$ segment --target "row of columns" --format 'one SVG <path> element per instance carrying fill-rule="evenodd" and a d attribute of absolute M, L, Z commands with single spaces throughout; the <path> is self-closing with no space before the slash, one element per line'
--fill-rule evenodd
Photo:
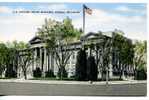
<path fill-rule="evenodd" d="M 47 55 L 47 51 L 46 48 L 41 48 L 37 47 L 39 48 L 34 48 L 34 60 L 32 68 L 34 71 L 38 66 L 41 70 L 42 68 L 43 73 L 49 70 L 50 69 L 52 69 L 54 71 L 55 64 L 54 59 L 51 55 L 52 54 Z M 109 76 L 111 77 L 113 75 L 112 70 L 112 55 L 108 56 L 110 57 L 109 70 Z M 72 60 L 72 55 L 69 60 L 69 65 L 70 65 L 69 68 L 69 70 L 71 66 L 72 68 L 72 62 L 70 60 Z M 89 55 L 90 51 L 88 48 L 88 53 Z M 98 54 L 95 54 L 95 57 L 97 60 L 96 55 Z M 39 53 L 39 54 L 36 53 L 40 52 Z M 76 52 L 75 55 L 76 57 Z M 42 60 L 43 58 L 43 62 Z"/>
<path fill-rule="evenodd" d="M 53 69 L 54 71 L 54 69 L 53 65 L 54 67 L 53 62 L 54 61 L 50 53 L 48 56 L 46 48 L 34 48 L 34 60 L 32 66 L 32 70 L 34 70 L 38 67 L 44 72 L 48 71 L 49 69 Z"/>

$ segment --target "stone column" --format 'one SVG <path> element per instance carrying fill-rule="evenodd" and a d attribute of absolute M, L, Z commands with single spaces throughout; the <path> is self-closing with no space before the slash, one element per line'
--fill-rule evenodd
<path fill-rule="evenodd" d="M 66 67 L 68 67 L 68 77 L 70 77 L 71 73 L 71 68 L 73 65 L 72 66 L 73 59 L 72 58 L 74 54 L 72 54 L 69 59 L 67 63 L 68 64 L 69 64 L 70 65 Z M 68 63 L 68 62 L 69 62 L 70 63 Z"/>
<path fill-rule="evenodd" d="M 47 57 L 46 62 L 47 60 L 47 64 L 46 69 L 48 72 L 49 60 L 49 54 L 45 57 Z"/>
<path fill-rule="evenodd" d="M 51 70 L 51 62 L 52 56 L 51 58 L 51 54 L 50 52 L 49 59 L 49 70 Z"/>
<path fill-rule="evenodd" d="M 47 66 L 47 52 L 45 47 L 44 50 L 44 61 L 43 70 L 44 72 L 48 70 L 46 68 Z"/>
<path fill-rule="evenodd" d="M 88 48 L 87 51 L 87 57 L 91 56 L 90 55 L 90 48 Z"/>
<path fill-rule="evenodd" d="M 34 71 L 36 69 L 37 65 L 37 60 L 36 62 L 37 56 L 37 49 L 35 47 L 34 54 Z"/>
<path fill-rule="evenodd" d="M 53 56 L 51 55 L 53 54 L 50 55 L 51 57 L 50 63 L 51 67 L 50 66 L 51 70 L 55 71 L 54 70 L 54 61 L 53 63 L 54 59 Z"/>
<path fill-rule="evenodd" d="M 113 75 L 113 71 L 112 60 L 112 54 L 110 54 L 109 59 L 110 59 L 109 66 L 109 77 L 110 79 Z"/>
<path fill-rule="evenodd" d="M 99 56 L 99 54 L 97 46 L 95 46 L 96 51 L 95 55 L 96 54 L 95 58 L 96 56 L 96 64 L 97 64 Z M 98 68 L 98 65 L 97 66 Z"/>
<path fill-rule="evenodd" d="M 51 54 L 51 52 L 48 56 L 48 70 L 50 70 L 50 63 L 51 57 L 50 59 L 51 55 L 50 57 Z"/>
<path fill-rule="evenodd" d="M 39 61 L 39 66 L 42 71 L 42 48 L 38 49 L 40 50 Z"/>
<path fill-rule="evenodd" d="M 32 67 L 32 72 L 34 69 L 34 61 L 35 63 L 34 59 L 34 55 L 35 55 L 33 51 L 32 54 L 33 52 L 33 56 Z M 33 49 L 34 51 L 34 48 Z"/>
<path fill-rule="evenodd" d="M 109 60 L 109 79 L 113 77 L 113 71 L 112 58 L 112 53 L 110 53 Z M 111 52 L 112 51 L 113 53 L 113 48 L 111 46 L 110 51 Z"/>
<path fill-rule="evenodd" d="M 56 76 L 57 76 L 58 68 L 57 63 L 56 65 L 56 61 L 53 57 L 53 63 L 52 61 L 54 68 L 54 70 L 53 71 Z M 53 56 L 55 56 L 54 54 Z"/>

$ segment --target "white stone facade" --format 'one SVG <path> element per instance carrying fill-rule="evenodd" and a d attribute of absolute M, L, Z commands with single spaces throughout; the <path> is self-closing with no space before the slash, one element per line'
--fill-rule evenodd
<path fill-rule="evenodd" d="M 34 50 L 34 60 L 28 69 L 28 70 L 27 74 L 28 78 L 32 78 L 33 76 L 33 70 L 34 70 L 38 67 L 42 70 L 42 74 L 43 78 L 45 76 L 45 72 L 49 70 L 53 70 L 54 74 L 57 75 L 58 69 L 57 65 L 54 58 L 53 58 L 50 53 L 48 56 L 48 53 L 45 47 L 45 43 L 43 43 L 41 39 L 37 36 L 38 37 L 34 37 L 29 43 L 30 45 L 30 49 Z M 73 54 L 71 55 L 69 60 L 68 61 L 66 67 L 65 65 L 66 70 L 68 73 L 68 77 L 74 76 L 75 74 L 75 66 L 77 58 L 75 57 L 77 57 L 77 53 L 79 49 L 80 49 L 82 45 L 81 42 L 76 42 L 72 44 L 71 43 L 69 50 L 70 48 L 73 52 Z M 114 76 L 113 73 L 112 56 L 112 54 L 110 54 L 109 57 L 110 61 L 108 67 L 109 65 L 109 77 L 113 77 Z M 88 39 L 93 41 L 91 42 L 96 44 L 97 46 L 99 42 L 100 44 L 101 39 L 95 38 L 96 39 L 89 38 Z M 20 67 L 19 69 L 18 67 L 18 75 L 16 75 L 20 78 L 23 78 L 23 74 Z M 94 51 L 92 51 L 92 54 L 95 58 L 96 59 L 100 57 L 100 54 L 96 55 L 98 54 Z M 101 70 L 99 66 L 99 63 L 98 65 L 98 78 L 101 78 Z M 90 49 L 89 47 L 86 51 L 87 55 L 90 55 Z M 99 60 L 102 62 L 102 56 Z M 101 51 L 104 52 L 106 51 Z M 95 49 L 97 49 L 96 47 Z M 37 59 L 38 57 L 38 61 Z"/>

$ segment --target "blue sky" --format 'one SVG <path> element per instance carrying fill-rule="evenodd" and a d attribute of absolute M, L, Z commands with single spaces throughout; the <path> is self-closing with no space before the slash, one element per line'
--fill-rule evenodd
<path fill-rule="evenodd" d="M 68 16 L 72 19 L 73 25 L 77 28 L 82 28 L 82 4 L 80 3 L 0 3 L 0 41 L 5 41 L 3 42 L 16 40 L 21 41 L 28 41 L 34 36 L 37 31 L 37 28 L 42 26 L 41 25 L 44 23 L 44 19 L 47 18 L 55 19 L 56 20 L 61 21 Z M 92 31 L 96 32 L 99 31 L 104 31 L 104 32 L 108 31 L 112 31 L 116 29 L 120 29 L 120 30 L 124 31 L 125 35 L 126 36 L 133 39 L 137 39 L 142 40 L 147 39 L 147 8 L 146 4 L 142 3 L 85 3 L 87 6 L 93 10 L 93 14 L 91 15 L 87 15 L 86 13 L 86 33 Z M 26 14 L 15 14 L 11 12 L 15 11 L 22 11 L 31 10 L 42 10 L 46 11 L 53 10 L 59 11 L 57 10 L 71 10 L 80 11 L 80 13 L 74 14 L 32 14 L 34 13 Z"/>

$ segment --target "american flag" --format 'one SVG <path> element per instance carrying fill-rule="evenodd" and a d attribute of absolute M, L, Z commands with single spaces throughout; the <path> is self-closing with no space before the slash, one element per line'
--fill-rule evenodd
<path fill-rule="evenodd" d="M 90 15 L 92 14 L 92 9 L 89 8 L 85 5 L 83 5 L 84 11 Z"/>

